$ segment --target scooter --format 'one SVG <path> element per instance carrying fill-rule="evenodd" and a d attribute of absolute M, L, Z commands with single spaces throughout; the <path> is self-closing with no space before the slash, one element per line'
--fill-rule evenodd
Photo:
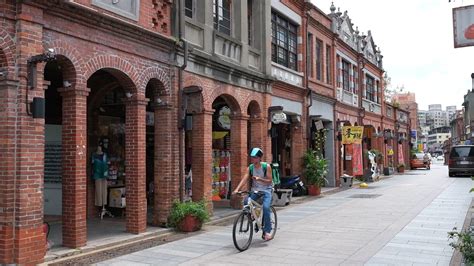
<path fill-rule="evenodd" d="M 294 196 L 298 196 L 307 195 L 307 189 L 302 181 L 300 176 L 299 175 L 295 175 L 295 176 L 281 178 L 280 188 L 283 189 L 292 189 L 293 191 L 292 195 Z"/>

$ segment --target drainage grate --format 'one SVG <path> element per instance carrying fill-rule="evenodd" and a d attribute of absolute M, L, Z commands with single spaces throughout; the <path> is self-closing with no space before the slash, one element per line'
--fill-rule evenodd
<path fill-rule="evenodd" d="M 349 198 L 375 198 L 381 196 L 381 194 L 355 194 L 348 197 Z"/>

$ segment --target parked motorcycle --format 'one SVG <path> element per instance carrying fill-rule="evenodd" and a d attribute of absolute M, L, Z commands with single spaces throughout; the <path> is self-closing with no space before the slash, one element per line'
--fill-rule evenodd
<path fill-rule="evenodd" d="M 281 180 L 280 187 L 278 188 L 285 189 L 292 189 L 293 193 L 291 194 L 294 196 L 298 196 L 307 195 L 307 189 L 303 182 L 302 181 L 300 176 L 299 175 L 295 175 L 295 176 L 288 177 L 284 177 L 279 180 Z"/>

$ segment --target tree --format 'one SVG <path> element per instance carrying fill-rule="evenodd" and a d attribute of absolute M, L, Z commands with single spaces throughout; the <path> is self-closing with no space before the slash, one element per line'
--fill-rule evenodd
<path fill-rule="evenodd" d="M 402 93 L 404 90 L 405 89 L 403 83 L 400 87 L 400 85 L 397 85 L 394 89 L 392 86 L 391 77 L 385 72 L 383 77 L 384 95 L 386 101 L 389 102 L 393 103 L 397 102 L 392 97 L 396 94 Z"/>

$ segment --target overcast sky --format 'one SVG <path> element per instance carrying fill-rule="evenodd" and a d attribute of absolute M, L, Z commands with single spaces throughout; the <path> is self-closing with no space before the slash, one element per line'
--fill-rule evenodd
<path fill-rule="evenodd" d="M 454 48 L 453 35 L 452 8 L 461 6 L 474 5 L 474 0 L 446 0 L 404 0 L 392 1 L 370 0 L 311 0 L 315 5 L 326 13 L 330 13 L 331 1 L 342 12 L 347 10 L 354 26 L 358 26 L 360 32 L 366 33 L 370 29 L 375 43 L 382 50 L 384 69 L 391 78 L 393 87 L 404 86 L 406 91 L 414 92 L 420 109 L 427 110 L 429 104 L 442 104 L 444 110 L 447 105 L 456 105 L 460 110 L 464 95 L 472 86 L 471 73 L 474 73 L 474 47 Z"/>

